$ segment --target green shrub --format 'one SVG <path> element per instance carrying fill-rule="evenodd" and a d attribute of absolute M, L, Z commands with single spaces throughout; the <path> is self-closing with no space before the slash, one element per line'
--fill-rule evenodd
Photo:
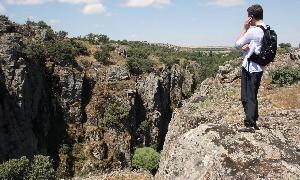
<path fill-rule="evenodd" d="M 76 56 L 83 55 L 87 55 L 89 54 L 87 48 L 81 43 L 74 40 L 52 40 L 47 42 L 35 41 L 31 41 L 27 42 L 27 43 L 23 51 L 23 52 L 27 58 L 33 60 L 38 61 L 42 61 L 48 58 L 60 63 L 63 62 L 67 62 L 74 61 Z"/>
<path fill-rule="evenodd" d="M 0 179 L 17 180 L 30 179 L 28 180 L 42 179 L 46 179 L 48 180 L 55 179 L 55 172 L 53 168 L 53 164 L 51 159 L 47 156 L 40 155 L 36 155 L 31 162 L 26 158 L 28 157 L 22 157 L 19 159 L 12 159 L 0 165 Z"/>
<path fill-rule="evenodd" d="M 9 18 L 8 17 L 4 15 L 0 15 L 0 21 L 7 21 L 5 22 L 9 21 Z"/>
<path fill-rule="evenodd" d="M 295 83 L 299 81 L 300 81 L 300 68 L 286 67 L 284 68 L 278 69 L 272 72 L 272 83 L 275 84 L 279 84 L 281 86 L 286 85 L 290 85 Z"/>
<path fill-rule="evenodd" d="M 137 148 L 134 153 L 134 155 L 132 161 L 132 165 L 135 167 L 140 168 L 145 170 L 154 171 L 158 169 L 160 157 L 160 154 L 157 152 L 152 148 L 148 147 L 143 147 L 145 148 Z"/>
<path fill-rule="evenodd" d="M 95 34 L 91 33 L 87 35 L 83 38 L 87 40 L 92 44 L 98 44 L 102 43 L 104 44 L 108 43 L 110 39 L 109 38 L 107 35 L 101 34 Z"/>
<path fill-rule="evenodd" d="M 70 41 L 74 49 L 74 52 L 76 56 L 83 55 L 88 56 L 89 54 L 87 47 L 81 42 L 79 41 L 77 41 L 73 39 L 70 40 L 72 41 Z"/>
<path fill-rule="evenodd" d="M 114 47 L 107 44 L 106 44 L 102 46 L 101 49 L 102 50 L 97 50 L 94 54 L 94 58 L 99 62 L 105 65 L 109 63 L 109 58 L 111 57 L 110 54 L 111 50 L 112 51 L 116 49 Z"/>
<path fill-rule="evenodd" d="M 129 108 L 125 105 L 120 102 L 117 102 L 110 104 L 107 108 L 104 114 L 104 116 L 103 121 L 105 126 L 107 126 L 118 125 L 118 124 L 123 122 L 128 118 L 129 112 Z"/>
<path fill-rule="evenodd" d="M 29 161 L 26 157 L 22 157 L 19 159 L 12 159 L 0 165 L 0 179 L 9 179 L 18 180 L 25 179 L 25 178 L 27 175 L 29 168 Z"/>
<path fill-rule="evenodd" d="M 59 153 L 62 154 L 68 155 L 71 151 L 71 149 L 69 145 L 67 144 L 62 144 L 59 149 Z"/>
<path fill-rule="evenodd" d="M 152 69 L 154 65 L 154 62 L 152 60 L 148 59 L 131 58 L 128 58 L 127 63 L 127 67 L 128 65 L 129 70 L 132 74 L 136 74 L 137 75 L 147 72 L 151 72 Z"/>
<path fill-rule="evenodd" d="M 108 64 L 109 60 L 108 60 L 110 57 L 110 53 L 107 51 L 99 51 L 99 50 L 94 53 L 94 58 L 99 62 L 103 64 Z"/>
<path fill-rule="evenodd" d="M 145 120 L 141 122 L 138 128 L 138 131 L 142 133 L 143 134 L 144 134 L 148 131 L 150 124 L 151 123 L 147 120 Z"/>
<path fill-rule="evenodd" d="M 47 43 L 47 50 L 49 57 L 59 63 L 71 61 L 75 60 L 75 54 L 76 56 L 75 50 L 73 47 L 72 43 L 70 41 L 65 41 L 67 40 L 63 41 L 59 41 L 51 42 Z"/>
<path fill-rule="evenodd" d="M 151 51 L 147 50 L 149 49 L 144 49 L 140 47 L 133 47 L 135 48 L 130 48 L 127 53 L 129 55 L 127 56 L 131 58 L 142 59 L 147 59 L 150 54 Z"/>
<path fill-rule="evenodd" d="M 171 67 L 175 64 L 179 64 L 180 62 L 180 60 L 175 57 L 171 56 L 166 56 L 168 57 L 163 57 L 159 60 L 166 65 L 166 66 Z"/>
<path fill-rule="evenodd" d="M 41 27 L 42 28 L 52 28 L 48 25 L 47 24 L 47 23 L 43 21 L 39 21 L 38 23 L 37 21 L 37 26 Z"/>
<path fill-rule="evenodd" d="M 68 34 L 68 32 L 63 31 L 59 31 L 55 33 L 58 39 L 61 40 L 62 40 L 66 38 Z"/>
<path fill-rule="evenodd" d="M 192 96 L 192 93 L 189 88 L 185 85 L 182 87 L 182 93 L 184 97 L 184 98 L 188 98 Z"/>
<path fill-rule="evenodd" d="M 66 178 L 71 176 L 72 169 L 71 168 L 72 164 L 71 166 L 71 150 L 70 146 L 66 144 L 62 144 L 59 149 L 59 158 L 60 162 L 58 167 L 57 168 L 56 172 L 58 177 L 61 178 Z"/>
<path fill-rule="evenodd" d="M 287 50 L 288 52 L 292 47 L 290 43 L 281 43 L 280 42 L 279 47 Z"/>
<path fill-rule="evenodd" d="M 45 179 L 49 180 L 54 179 L 56 178 L 55 174 L 56 174 L 54 169 L 53 168 L 53 163 L 51 159 L 47 156 L 39 155 L 35 155 L 32 164 L 31 162 L 30 170 L 28 174 L 27 179 L 33 180 L 40 179 Z"/>
<path fill-rule="evenodd" d="M 43 43 L 42 43 L 38 41 L 32 41 L 28 43 L 25 47 L 23 52 L 24 52 L 27 58 L 33 60 L 37 61 L 41 61 L 45 60 L 46 56 L 46 49 Z"/>

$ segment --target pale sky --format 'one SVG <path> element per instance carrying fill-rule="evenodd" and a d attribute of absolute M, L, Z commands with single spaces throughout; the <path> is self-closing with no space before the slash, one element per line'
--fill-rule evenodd
<path fill-rule="evenodd" d="M 54 31 L 63 30 L 69 32 L 70 37 L 91 33 L 98 33 L 107 34 L 111 39 L 118 40 L 138 40 L 143 41 L 169 43 L 184 46 L 201 46 L 210 45 L 233 46 L 234 43 L 243 25 L 243 21 L 247 16 L 246 10 L 248 6 L 258 3 L 262 5 L 264 9 L 264 17 L 265 23 L 270 25 L 278 34 L 279 42 L 290 42 L 294 46 L 298 46 L 300 42 L 300 24 L 298 19 L 300 16 L 300 0 L 256 0 L 252 1 L 246 0 L 0 0 L 0 13 L 8 15 L 14 22 L 23 23 L 28 19 L 36 21 L 43 20 L 53 27 Z"/>

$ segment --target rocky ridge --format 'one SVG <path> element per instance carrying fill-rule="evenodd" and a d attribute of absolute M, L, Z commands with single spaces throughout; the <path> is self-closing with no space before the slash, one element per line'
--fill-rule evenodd
<path fill-rule="evenodd" d="M 239 94 L 240 88 L 240 61 L 232 61 L 225 65 L 219 68 L 219 73 L 215 78 L 211 78 L 204 81 L 194 95 L 184 103 L 182 108 L 176 109 L 169 125 L 168 131 L 164 145 L 158 173 L 156 174 L 155 179 L 298 179 L 300 176 L 300 138 L 299 134 L 300 124 L 300 104 L 299 83 L 294 85 L 281 87 L 275 86 L 271 84 L 271 72 L 276 69 L 287 66 L 300 67 L 300 61 L 291 57 L 295 55 L 286 54 L 284 55 L 279 55 L 273 63 L 266 68 L 259 93 L 259 107 L 260 111 L 259 126 L 262 128 L 254 133 L 240 132 L 239 130 L 242 126 L 244 116 Z"/>

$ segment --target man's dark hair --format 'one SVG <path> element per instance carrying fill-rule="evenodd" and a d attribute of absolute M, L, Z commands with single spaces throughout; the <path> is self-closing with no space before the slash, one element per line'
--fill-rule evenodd
<path fill-rule="evenodd" d="M 247 9 L 248 15 L 248 17 L 252 16 L 257 20 L 262 20 L 263 18 L 263 9 L 261 5 L 257 4 L 251 6 Z"/>

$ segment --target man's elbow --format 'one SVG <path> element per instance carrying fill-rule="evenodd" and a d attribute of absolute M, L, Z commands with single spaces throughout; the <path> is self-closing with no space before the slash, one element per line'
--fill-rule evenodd
<path fill-rule="evenodd" d="M 242 48 L 242 44 L 238 41 L 236 42 L 234 47 L 237 49 L 241 49 Z"/>

